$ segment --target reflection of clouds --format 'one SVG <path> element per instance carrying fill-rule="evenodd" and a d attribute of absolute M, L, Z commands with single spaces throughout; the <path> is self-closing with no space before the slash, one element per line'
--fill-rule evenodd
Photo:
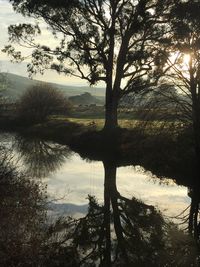
<path fill-rule="evenodd" d="M 120 193 L 125 194 L 129 197 L 134 196 L 148 204 L 157 206 L 161 211 L 166 210 L 165 213 L 168 214 L 175 215 L 180 212 L 189 205 L 190 201 L 187 195 L 187 188 L 173 184 L 167 185 L 159 183 L 159 179 L 157 182 L 151 179 L 145 174 L 138 173 L 133 170 L 129 167 L 118 168 L 117 177 L 117 183 Z"/>
<path fill-rule="evenodd" d="M 171 184 L 172 185 L 159 184 L 159 181 L 152 180 L 145 174 L 136 172 L 132 167 L 121 167 L 117 169 L 117 186 L 120 193 L 125 196 L 130 198 L 133 196 L 140 199 L 146 203 L 151 205 L 155 205 L 167 214 L 176 215 L 189 205 L 190 200 L 187 196 L 187 188 Z M 95 195 L 101 203 L 103 199 L 104 170 L 101 162 L 92 162 L 90 163 L 83 160 L 76 154 L 74 154 L 70 161 L 66 161 L 61 170 L 51 175 L 48 180 L 48 189 L 50 193 L 57 192 L 62 195 L 64 191 L 63 187 L 67 187 L 70 192 L 65 201 L 79 205 L 87 203 L 86 195 L 90 194 Z"/>
<path fill-rule="evenodd" d="M 71 157 L 71 161 L 66 161 L 61 170 L 51 175 L 48 180 L 48 188 L 50 193 L 53 193 L 55 189 L 58 190 L 61 195 L 64 193 L 62 186 L 68 186 L 70 193 L 67 199 L 70 203 L 74 203 L 79 205 L 88 203 L 87 196 L 89 194 L 95 195 L 101 202 L 103 199 L 103 192 L 104 172 L 103 167 L 101 162 L 94 162 L 90 163 L 83 160 L 76 154 Z"/>

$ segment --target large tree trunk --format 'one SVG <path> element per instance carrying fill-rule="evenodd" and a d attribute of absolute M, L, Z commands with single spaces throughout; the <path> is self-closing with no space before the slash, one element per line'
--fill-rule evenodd
<path fill-rule="evenodd" d="M 113 130 L 117 128 L 118 126 L 118 101 L 119 101 L 117 93 L 115 91 L 117 90 L 111 91 L 111 90 L 107 88 L 106 91 L 106 96 L 105 113 L 105 119 L 104 130 Z"/>
<path fill-rule="evenodd" d="M 196 165 L 195 176 L 195 180 L 194 182 L 196 187 L 199 188 L 200 184 L 200 102 L 199 95 L 195 92 L 197 91 L 193 89 L 192 98 L 192 109 L 193 123 L 194 141 L 194 145 L 196 156 Z"/>

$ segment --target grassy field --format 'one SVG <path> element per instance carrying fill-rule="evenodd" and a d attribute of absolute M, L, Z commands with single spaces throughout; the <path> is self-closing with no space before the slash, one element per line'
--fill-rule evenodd
<path fill-rule="evenodd" d="M 173 123 L 158 121 L 143 121 L 131 119 L 119 119 L 118 122 L 120 127 L 124 128 L 131 129 L 137 126 L 148 129 L 148 131 L 154 132 L 152 131 L 160 129 L 162 128 L 169 129 L 172 124 Z M 76 122 L 74 123 L 82 124 L 85 126 L 94 127 L 94 129 L 99 130 L 100 130 L 103 128 L 104 124 L 104 119 L 95 119 L 77 118 L 67 118 L 72 122 Z"/>
<path fill-rule="evenodd" d="M 73 122 L 85 125 L 86 126 L 94 126 L 97 130 L 101 130 L 103 128 L 104 124 L 104 119 L 98 119 L 94 118 L 96 119 L 80 118 L 67 118 L 72 122 Z M 125 128 L 132 128 L 136 125 L 138 121 L 136 120 L 119 119 L 119 126 Z"/>

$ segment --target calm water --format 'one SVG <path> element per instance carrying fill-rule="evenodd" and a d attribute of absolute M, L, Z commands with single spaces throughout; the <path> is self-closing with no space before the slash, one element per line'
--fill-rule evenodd
<path fill-rule="evenodd" d="M 70 151 L 68 147 L 44 141 L 19 138 L 13 135 L 1 135 L 2 144 L 12 148 L 18 167 L 26 170 L 29 175 L 35 178 L 40 178 L 42 182 L 47 183 L 47 190 L 51 199 L 56 199 L 56 203 L 55 208 L 61 212 L 68 212 L 72 214 L 77 213 L 85 213 L 87 208 L 87 196 L 92 195 L 96 196 L 100 203 L 103 202 L 104 182 L 104 167 L 102 162 L 98 161 L 90 161 L 83 159 L 76 153 Z M 170 180 L 163 180 L 162 182 L 151 174 L 140 167 L 129 166 L 127 167 L 121 167 L 117 168 L 116 180 L 119 193 L 128 198 L 134 197 L 148 204 L 155 206 L 168 216 L 173 216 L 182 212 L 190 203 L 190 199 L 187 194 L 187 188 L 182 186 L 178 186 Z"/>
<path fill-rule="evenodd" d="M 54 196 L 65 196 L 65 202 L 78 205 L 88 204 L 86 198 L 88 194 L 95 195 L 101 203 L 103 200 L 104 170 L 102 162 L 88 162 L 84 160 L 77 154 L 72 154 L 70 158 L 65 160 L 59 170 L 57 170 L 49 175 L 46 179 L 48 186 L 48 192 Z M 142 173 L 139 167 L 137 171 L 134 167 L 121 167 L 117 169 L 117 185 L 119 192 L 129 198 L 133 197 L 133 196 L 149 204 L 156 206 L 166 214 L 171 215 L 175 215 L 179 213 L 189 205 L 190 199 L 187 195 L 187 187 L 179 186 L 172 182 L 168 184 L 162 183 L 159 180 L 153 179 L 150 173 Z M 64 200 L 60 200 L 62 203 Z"/>

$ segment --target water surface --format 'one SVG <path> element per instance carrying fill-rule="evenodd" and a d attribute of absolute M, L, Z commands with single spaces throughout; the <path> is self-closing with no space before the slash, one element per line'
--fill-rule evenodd
<path fill-rule="evenodd" d="M 87 196 L 94 195 L 100 203 L 103 203 L 104 195 L 104 167 L 102 161 L 90 161 L 82 158 L 76 153 L 72 151 L 66 146 L 61 145 L 37 139 L 26 139 L 18 136 L 10 135 L 3 135 L 1 139 L 3 144 L 13 149 L 17 163 L 21 168 L 25 169 L 30 176 L 42 179 L 43 183 L 47 183 L 47 191 L 51 199 L 55 200 L 56 204 L 54 208 L 58 208 L 64 212 L 74 213 L 78 211 L 85 213 L 88 201 Z M 178 186 L 171 180 L 161 180 L 152 175 L 151 173 L 138 166 L 128 166 L 124 167 L 118 167 L 116 173 L 116 178 L 117 188 L 121 195 L 131 198 L 134 197 L 150 205 L 156 206 L 160 210 L 166 215 L 171 216 L 175 216 L 183 211 L 190 203 L 190 199 L 187 194 L 187 188 L 183 186 Z"/>

